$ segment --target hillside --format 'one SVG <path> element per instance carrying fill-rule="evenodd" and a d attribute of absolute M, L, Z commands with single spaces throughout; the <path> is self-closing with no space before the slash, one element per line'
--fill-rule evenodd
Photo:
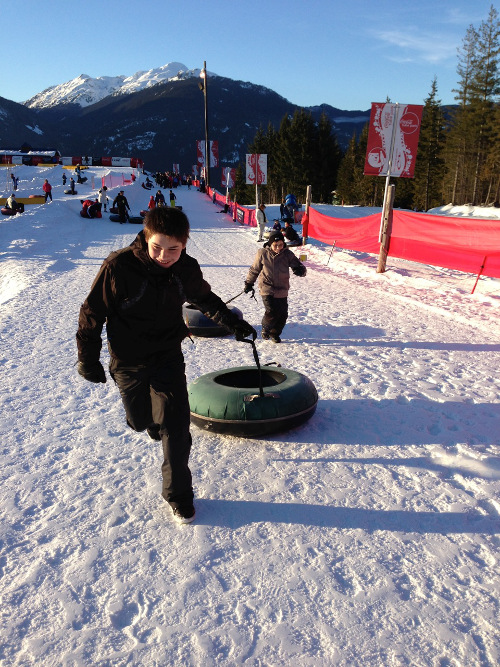
<path fill-rule="evenodd" d="M 500 362 L 500 281 L 484 278 L 471 296 L 475 276 L 392 260 L 385 275 L 375 273 L 376 258 L 310 243 L 306 278 L 291 278 L 290 314 L 281 345 L 257 340 L 260 363 L 276 362 L 312 379 L 321 397 L 315 415 L 303 426 L 272 437 L 244 439 L 193 429 L 192 461 L 198 518 L 191 526 L 177 526 L 160 495 L 160 445 L 126 426 L 116 386 L 88 384 L 76 374 L 75 335 L 79 308 L 104 257 L 133 240 L 138 227 L 79 217 L 80 197 L 87 197 L 106 170 L 92 168 L 76 199 L 62 194 L 61 169 L 19 169 L 23 194 L 38 192 L 45 177 L 54 184 L 54 203 L 30 207 L 21 217 L 0 219 L 0 284 L 2 351 L 0 434 L 2 445 L 0 512 L 2 629 L 0 660 L 5 667 L 80 665 L 178 666 L 291 665 L 325 667 L 400 665 L 496 665 L 500 661 L 498 623 L 498 555 L 500 470 L 500 387 L 497 370 Z M 187 251 L 197 259 L 214 290 L 226 300 L 238 294 L 257 247 L 255 230 L 238 226 L 204 195 L 182 187 L 176 194 L 192 225 Z M 255 364 L 250 347 L 228 337 L 183 343 L 188 382 L 210 371 Z M 234 302 L 259 332 L 263 304 L 244 295 Z M 124 186 L 134 214 L 144 207 L 149 196 L 138 183 Z M 335 216 L 363 215 L 359 209 L 336 207 Z"/>

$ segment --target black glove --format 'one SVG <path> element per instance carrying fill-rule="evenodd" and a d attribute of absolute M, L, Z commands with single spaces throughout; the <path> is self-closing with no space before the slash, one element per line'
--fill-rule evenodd
<path fill-rule="evenodd" d="M 252 291 L 254 291 L 254 288 L 252 283 L 245 282 L 244 287 L 244 293 L 249 293 Z"/>
<path fill-rule="evenodd" d="M 302 277 L 306 275 L 306 267 L 302 265 L 298 267 L 292 268 L 293 273 L 297 276 Z"/>
<path fill-rule="evenodd" d="M 85 379 L 91 382 L 96 383 L 106 383 L 106 377 L 104 369 L 100 361 L 90 362 L 85 362 L 79 361 L 77 370 L 79 374 Z"/>
<path fill-rule="evenodd" d="M 233 324 L 233 332 L 237 341 L 242 341 L 246 338 L 251 336 L 255 340 L 257 336 L 256 330 L 248 323 L 244 319 L 239 320 Z"/>

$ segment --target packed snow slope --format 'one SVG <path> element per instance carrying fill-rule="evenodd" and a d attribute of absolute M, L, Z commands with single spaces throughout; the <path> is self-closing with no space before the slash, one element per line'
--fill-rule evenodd
<path fill-rule="evenodd" d="M 289 320 L 280 346 L 258 340 L 260 363 L 275 362 L 309 376 L 321 396 L 312 420 L 286 434 L 251 440 L 208 433 L 193 427 L 192 465 L 198 518 L 189 526 L 177 526 L 160 494 L 161 445 L 127 427 L 114 383 L 94 386 L 77 376 L 75 338 L 79 308 L 105 256 L 132 241 L 139 227 L 80 218 L 80 199 L 90 195 L 104 170 L 91 170 L 77 197 L 64 196 L 60 169 L 19 167 L 20 194 L 38 193 L 46 176 L 54 185 L 54 203 L 28 207 L 23 215 L 0 219 L 1 382 L 0 595 L 2 666 L 288 666 L 492 666 L 500 664 L 498 620 L 498 559 L 500 464 L 500 324 L 500 280 L 481 279 L 473 296 L 474 276 L 406 262 L 390 262 L 386 274 L 377 274 L 375 257 L 309 245 L 306 278 L 292 277 Z M 239 292 L 258 246 L 255 231 L 233 223 L 207 196 L 183 187 L 175 192 L 193 227 L 187 251 L 197 258 L 214 290 L 226 301 Z M 254 364 L 251 347 L 227 337 L 184 342 L 188 381 L 214 370 Z M 259 331 L 263 304 L 245 295 L 233 302 Z M 137 182 L 125 188 L 134 213 L 145 207 L 150 196 Z M 335 215 L 361 215 L 363 211 L 337 208 Z"/>

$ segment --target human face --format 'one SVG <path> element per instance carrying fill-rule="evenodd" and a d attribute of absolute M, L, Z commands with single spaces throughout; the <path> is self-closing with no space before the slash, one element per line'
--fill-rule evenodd
<path fill-rule="evenodd" d="M 283 241 L 279 240 L 277 241 L 273 241 L 270 246 L 272 251 L 278 254 L 284 249 L 285 245 Z"/>
<path fill-rule="evenodd" d="M 161 234 L 154 234 L 148 241 L 148 254 L 155 263 L 163 268 L 168 268 L 178 261 L 182 251 L 185 247 L 185 244 L 173 237 Z"/>

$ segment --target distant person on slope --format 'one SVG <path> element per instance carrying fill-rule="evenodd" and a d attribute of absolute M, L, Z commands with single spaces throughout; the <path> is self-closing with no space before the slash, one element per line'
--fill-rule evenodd
<path fill-rule="evenodd" d="M 48 197 L 52 202 L 52 196 L 51 192 L 52 188 L 51 184 L 48 181 L 48 179 L 45 179 L 42 189 L 44 193 L 45 198 L 45 202 L 46 204 Z"/>
<path fill-rule="evenodd" d="M 259 232 L 258 237 L 258 242 L 262 242 L 264 240 L 263 236 L 265 231 L 267 220 L 265 213 L 265 208 L 266 208 L 264 204 L 260 204 L 257 210 L 256 215 L 256 219 L 258 227 Z"/>
<path fill-rule="evenodd" d="M 16 196 L 13 192 L 8 198 L 5 205 L 6 207 L 7 208 L 18 213 L 23 213 L 24 211 L 24 204 L 22 203 L 18 203 L 16 200 Z"/>
<path fill-rule="evenodd" d="M 113 202 L 113 207 L 117 208 L 120 219 L 120 224 L 126 223 L 129 218 L 127 211 L 130 211 L 130 207 L 127 199 L 122 189 L 115 198 Z"/>
<path fill-rule="evenodd" d="M 161 190 L 158 190 L 156 195 L 155 198 L 155 202 L 157 207 L 165 206 L 165 198 Z"/>
<path fill-rule="evenodd" d="M 146 213 L 144 227 L 131 245 L 110 254 L 104 262 L 80 311 L 77 336 L 78 358 L 78 373 L 89 382 L 106 383 L 106 375 L 100 359 L 102 329 L 105 323 L 111 361 L 109 371 L 120 392 L 129 426 L 136 431 L 145 431 L 153 440 L 162 440 L 164 457 L 162 468 L 163 484 L 162 495 L 173 510 L 175 520 L 181 523 L 193 522 L 195 514 L 192 478 L 188 464 L 192 441 L 190 431 L 190 415 L 184 359 L 180 343 L 190 334 L 182 316 L 182 305 L 186 299 L 212 320 L 229 328 L 239 341 L 257 334 L 252 326 L 229 310 L 204 279 L 198 262 L 184 251 L 189 235 L 189 223 L 185 214 L 176 208 L 158 207 Z"/>
<path fill-rule="evenodd" d="M 297 232 L 294 228 L 289 220 L 285 220 L 285 228 L 283 234 L 287 242 L 287 246 L 298 246 L 302 241 L 301 237 L 299 236 Z"/>
<path fill-rule="evenodd" d="M 104 212 L 107 212 L 107 206 L 109 199 L 107 195 L 107 186 L 104 185 L 99 191 L 98 196 L 98 201 L 101 205 L 102 210 L 104 210 Z"/>

